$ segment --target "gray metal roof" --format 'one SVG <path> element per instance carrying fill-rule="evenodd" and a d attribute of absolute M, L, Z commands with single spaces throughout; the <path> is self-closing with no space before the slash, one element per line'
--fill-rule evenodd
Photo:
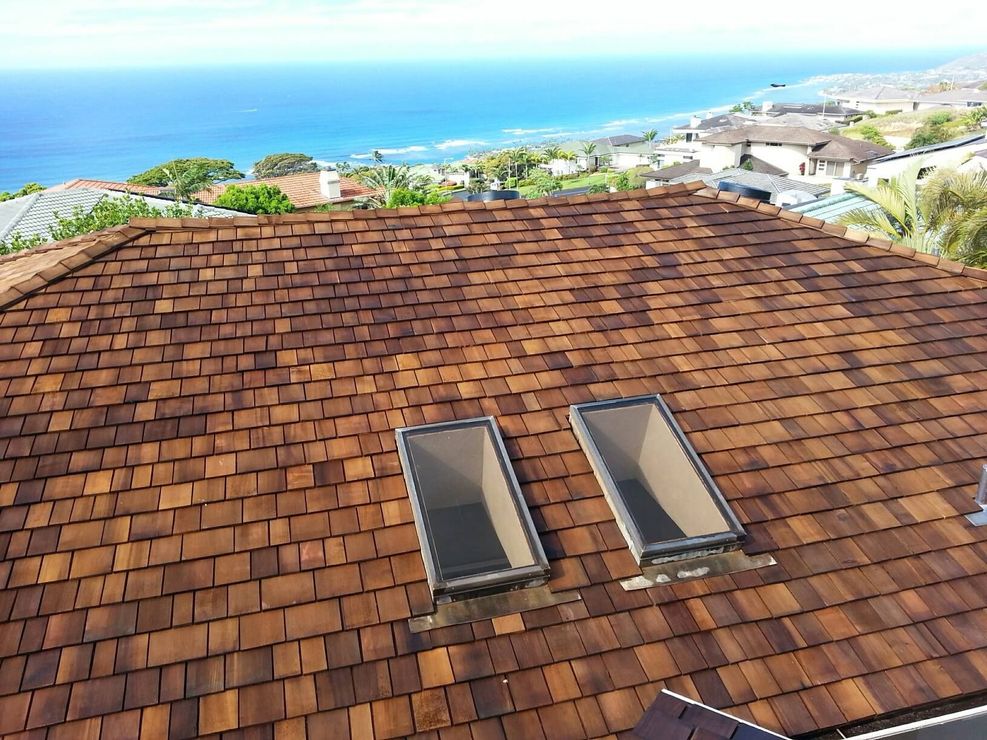
<path fill-rule="evenodd" d="M 692 173 L 684 175 L 671 181 L 673 183 L 686 183 L 701 180 L 706 184 L 715 188 L 722 182 L 730 182 L 768 192 L 775 196 L 787 190 L 801 190 L 817 197 L 829 193 L 829 186 L 817 184 L 770 174 L 755 172 L 740 168 L 734 168 L 711 174 Z"/>
<path fill-rule="evenodd" d="M 72 217 L 77 208 L 88 214 L 103 198 L 115 198 L 126 197 L 121 193 L 99 189 L 79 188 L 59 191 L 46 190 L 0 203 L 0 241 L 18 233 L 25 238 L 36 236 L 48 237 L 58 218 Z M 192 212 L 197 216 L 229 217 L 249 215 L 227 209 L 201 205 L 195 205 Z M 142 200 L 151 206 L 163 210 L 175 202 L 167 199 L 132 195 L 128 197 Z"/>
<path fill-rule="evenodd" d="M 595 139 L 591 142 L 599 145 L 603 144 L 613 146 L 625 146 L 631 144 L 639 143 L 644 141 L 643 137 L 636 135 L 621 134 L 612 136 Z"/>
<path fill-rule="evenodd" d="M 918 156 L 927 153 L 952 149 L 977 143 L 978 142 L 987 141 L 987 133 L 981 132 L 948 141 L 893 153 L 874 160 L 875 163 L 880 163 Z"/>
<path fill-rule="evenodd" d="M 834 222 L 847 213 L 857 210 L 871 210 L 879 207 L 859 194 L 847 192 L 810 202 L 789 207 L 788 210 L 810 216 L 828 222 Z"/>

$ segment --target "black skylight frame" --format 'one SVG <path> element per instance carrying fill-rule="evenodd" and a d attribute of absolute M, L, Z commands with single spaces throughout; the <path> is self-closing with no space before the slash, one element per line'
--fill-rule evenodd
<path fill-rule="evenodd" d="M 400 428 L 396 429 L 397 447 L 404 476 L 411 502 L 414 520 L 426 572 L 434 602 L 438 603 L 543 584 L 548 580 L 550 566 L 522 493 L 494 417 L 488 416 L 469 419 Z M 435 544 L 428 527 L 428 519 L 408 442 L 414 435 L 445 431 L 465 430 L 482 427 L 489 436 L 533 564 L 503 569 L 477 575 L 446 579 L 441 578 Z"/>
<path fill-rule="evenodd" d="M 570 421 L 575 435 L 586 455 L 607 500 L 616 517 L 616 521 L 632 552 L 640 565 L 667 560 L 703 555 L 736 548 L 748 535 L 694 449 L 688 441 L 669 408 L 659 394 L 618 399 L 613 399 L 570 405 Z M 643 537 L 620 492 L 616 482 L 582 415 L 593 410 L 611 410 L 653 403 L 672 433 L 716 508 L 724 519 L 728 527 L 725 531 L 650 543 Z"/>

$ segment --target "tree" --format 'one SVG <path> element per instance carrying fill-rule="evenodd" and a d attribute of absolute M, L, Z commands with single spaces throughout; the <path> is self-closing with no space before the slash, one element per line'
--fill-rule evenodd
<path fill-rule="evenodd" d="M 443 203 L 449 199 L 448 194 L 438 189 L 430 189 L 426 192 L 402 188 L 398 188 L 392 192 L 386 204 L 387 208 L 395 208 L 405 206 L 414 206 Z"/>
<path fill-rule="evenodd" d="M 175 203 L 163 209 L 152 206 L 142 199 L 128 196 L 115 197 L 109 196 L 99 201 L 89 212 L 77 206 L 69 217 L 61 217 L 56 213 L 56 222 L 49 230 L 49 237 L 39 234 L 28 237 L 24 237 L 15 232 L 8 239 L 0 241 L 0 255 L 46 243 L 71 238 L 129 222 L 133 218 L 152 218 L 163 217 L 182 218 L 196 215 L 193 207 Z"/>
<path fill-rule="evenodd" d="M 319 167 L 310 156 L 300 153 L 280 153 L 266 156 L 253 164 L 253 175 L 258 178 L 268 178 L 317 171 Z"/>
<path fill-rule="evenodd" d="M 922 190 L 922 204 L 928 230 L 936 236 L 939 248 L 948 257 L 976 266 L 987 266 L 987 171 L 961 173 L 954 170 L 940 170 L 930 179 Z"/>
<path fill-rule="evenodd" d="M 922 167 L 919 163 L 900 175 L 873 188 L 853 183 L 847 185 L 847 189 L 863 196 L 873 204 L 871 208 L 858 209 L 841 217 L 840 223 L 878 234 L 894 242 L 922 251 L 939 250 L 948 257 L 973 265 L 987 266 L 987 172 L 960 173 L 953 170 L 941 170 L 930 179 L 920 193 L 918 189 L 918 180 Z"/>
<path fill-rule="evenodd" d="M 749 99 L 733 105 L 730 110 L 731 113 L 750 113 L 754 112 L 755 108 L 754 104 Z"/>
<path fill-rule="evenodd" d="M 9 200 L 42 191 L 44 191 L 46 188 L 38 183 L 34 182 L 27 183 L 16 192 L 12 193 L 5 191 L 0 193 L 0 202 Z"/>
<path fill-rule="evenodd" d="M 895 178 L 872 187 L 857 183 L 848 183 L 846 189 L 867 199 L 872 206 L 854 210 L 841 217 L 838 223 L 873 233 L 895 242 L 920 251 L 930 251 L 934 245 L 927 235 L 925 225 L 927 221 L 923 216 L 917 188 L 920 167 L 917 163 Z"/>
<path fill-rule="evenodd" d="M 961 117 L 961 121 L 966 128 L 970 130 L 978 130 L 983 122 L 987 120 L 987 106 L 979 106 L 968 111 Z"/>
<path fill-rule="evenodd" d="M 546 161 L 550 162 L 556 160 L 562 159 L 564 152 L 558 145 L 551 145 L 543 149 L 542 153 Z"/>
<path fill-rule="evenodd" d="M 893 149 L 891 145 L 874 125 L 870 124 L 863 124 L 857 129 L 862 139 L 878 145 Z"/>
<path fill-rule="evenodd" d="M 383 162 L 383 155 L 378 149 L 373 150 L 371 155 L 372 159 L 375 164 L 379 164 Z"/>
<path fill-rule="evenodd" d="M 528 179 L 528 184 L 531 189 L 530 194 L 536 197 L 547 195 L 557 190 L 561 189 L 562 184 L 560 179 L 552 176 L 546 171 L 541 169 L 537 169 L 531 173 Z"/>
<path fill-rule="evenodd" d="M 590 164 L 590 159 L 595 153 L 597 148 L 595 143 L 591 142 L 586 142 L 581 149 L 582 153 L 586 156 L 587 164 L 587 169 L 592 172 L 596 170 L 596 166 Z"/>
<path fill-rule="evenodd" d="M 378 192 L 373 195 L 365 197 L 363 202 L 372 207 L 386 207 L 390 201 L 394 193 L 399 190 L 423 191 L 427 186 L 427 179 L 413 177 L 408 166 L 383 165 L 371 168 L 358 175 L 357 179 L 364 185 Z"/>
<path fill-rule="evenodd" d="M 658 131 L 655 129 L 649 129 L 642 132 L 642 137 L 649 145 L 649 149 L 653 150 L 655 141 L 658 135 Z"/>
<path fill-rule="evenodd" d="M 912 149 L 948 141 L 951 137 L 951 133 L 945 126 L 954 118 L 949 111 L 940 111 L 927 117 L 922 125 L 913 135 L 910 141 L 905 145 L 905 149 Z"/>
<path fill-rule="evenodd" d="M 247 184 L 243 185 L 229 185 L 220 196 L 216 198 L 215 205 L 247 213 L 258 214 L 274 214 L 289 213 L 293 211 L 294 207 L 290 200 L 278 187 L 267 184 Z"/>
<path fill-rule="evenodd" d="M 129 178 L 127 182 L 140 185 L 165 187 L 174 185 L 175 181 L 184 182 L 206 182 L 210 185 L 222 181 L 242 179 L 245 175 L 236 169 L 230 160 L 201 158 L 175 159 L 156 166 Z"/>

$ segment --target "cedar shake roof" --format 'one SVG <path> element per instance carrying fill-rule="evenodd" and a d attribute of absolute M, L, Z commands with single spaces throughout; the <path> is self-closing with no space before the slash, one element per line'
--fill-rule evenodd
<path fill-rule="evenodd" d="M 328 203 L 337 203 L 348 202 L 360 197 L 374 194 L 374 190 L 365 186 L 353 179 L 340 176 L 341 198 L 329 200 L 321 191 L 319 180 L 320 173 L 316 171 L 276 177 L 226 182 L 215 185 L 208 189 L 196 193 L 196 198 L 205 203 L 213 203 L 231 184 L 239 186 L 265 184 L 278 187 L 289 199 L 297 209 L 309 209 Z"/>
<path fill-rule="evenodd" d="M 983 691 L 987 676 L 987 530 L 969 524 L 977 476 L 987 453 L 987 275 L 729 194 L 678 186 L 644 192 L 241 219 L 148 221 L 0 261 L 0 734 L 34 737 L 190 737 L 243 729 L 255 735 L 389 737 L 439 730 L 442 737 L 587 737 L 631 731 L 663 687 L 789 736 Z M 395 427 L 481 416 L 495 416 L 551 566 L 551 590 L 578 590 L 580 601 L 413 634 L 407 619 L 433 610 L 396 447 Z M 640 573 L 567 420 L 569 404 L 660 392 L 750 536 L 743 551 L 773 555 L 776 566 L 625 592 L 619 581 Z"/>

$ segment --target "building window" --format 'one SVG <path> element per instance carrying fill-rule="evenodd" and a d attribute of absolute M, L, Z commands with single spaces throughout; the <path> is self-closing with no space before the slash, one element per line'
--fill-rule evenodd
<path fill-rule="evenodd" d="M 745 532 L 659 395 L 576 405 L 570 408 L 570 418 L 575 434 L 588 458 L 626 540 L 640 563 L 703 555 L 739 546 Z"/>
<path fill-rule="evenodd" d="M 844 174 L 844 162 L 828 161 L 826 164 L 826 172 L 827 176 L 840 177 Z"/>
<path fill-rule="evenodd" d="M 428 579 L 436 602 L 544 583 L 550 570 L 494 418 L 486 418 L 397 429 L 398 450 L 411 502 Z"/>

